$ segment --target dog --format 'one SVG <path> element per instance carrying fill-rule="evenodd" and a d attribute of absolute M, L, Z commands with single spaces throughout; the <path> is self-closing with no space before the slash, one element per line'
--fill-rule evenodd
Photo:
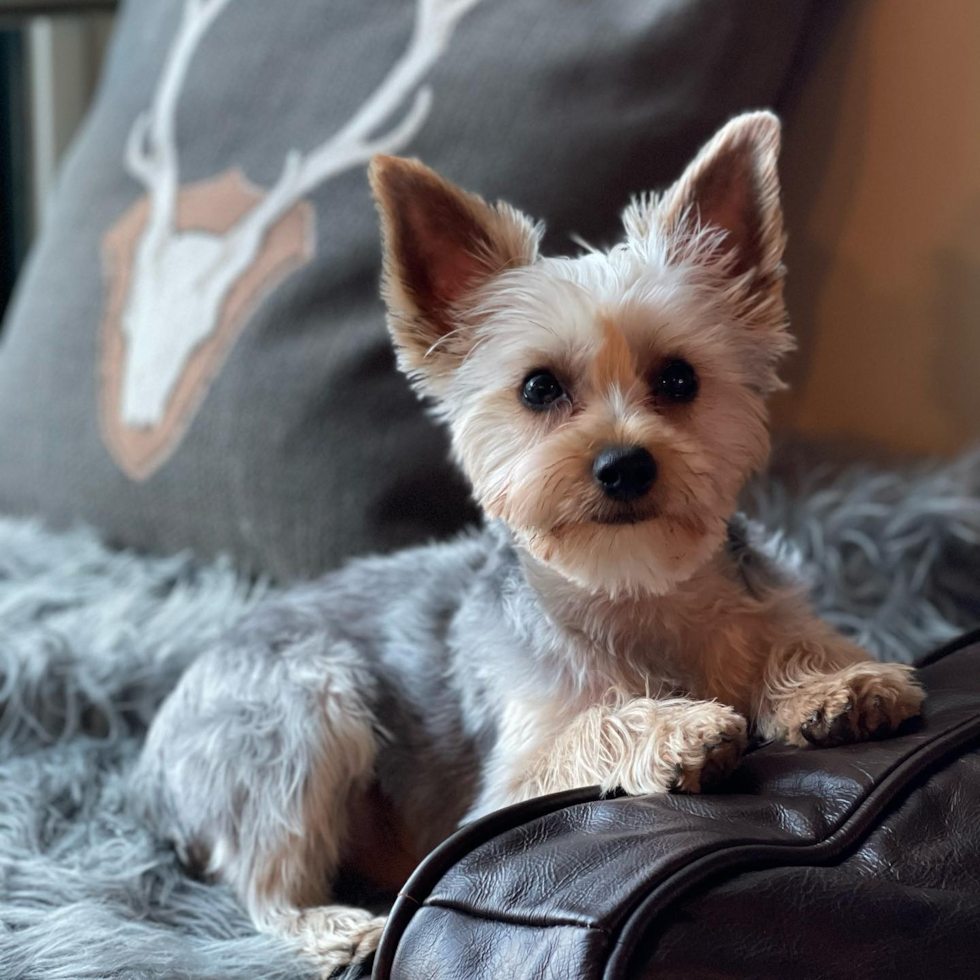
<path fill-rule="evenodd" d="M 920 710 L 923 692 L 906 666 L 879 663 L 813 615 L 797 573 L 780 548 L 736 513 L 739 490 L 768 458 L 766 396 L 780 386 L 776 365 L 791 347 L 783 298 L 783 233 L 777 163 L 781 127 L 772 113 L 742 114 L 722 128 L 666 193 L 637 197 L 624 212 L 624 240 L 607 251 L 588 249 L 574 259 L 539 256 L 542 227 L 505 203 L 493 205 L 452 185 L 416 161 L 376 157 L 369 172 L 383 230 L 383 292 L 399 365 L 449 431 L 454 454 L 487 521 L 458 540 L 366 559 L 270 600 L 188 670 L 152 725 L 135 777 L 135 791 L 159 832 L 173 841 L 182 860 L 231 885 L 260 929 L 291 937 L 325 975 L 371 956 L 385 919 L 359 907 L 335 904 L 333 883 L 343 867 L 386 866 L 396 886 L 419 858 L 463 823 L 513 802 L 583 785 L 635 794 L 700 791 L 735 767 L 750 734 L 799 746 L 828 746 L 887 734 Z"/>

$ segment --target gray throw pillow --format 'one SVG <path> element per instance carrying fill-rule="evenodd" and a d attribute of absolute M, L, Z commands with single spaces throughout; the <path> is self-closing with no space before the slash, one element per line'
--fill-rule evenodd
<path fill-rule="evenodd" d="M 549 220 L 549 246 L 567 251 L 572 233 L 599 242 L 616 234 L 617 214 L 632 193 L 667 183 L 715 126 L 742 109 L 771 104 L 783 83 L 808 4 L 792 0 L 219 0 L 132 0 L 124 5 L 96 103 L 65 165 L 51 217 L 20 282 L 0 347 L 0 511 L 37 514 L 57 526 L 84 519 L 116 543 L 165 553 L 188 546 L 203 556 L 228 551 L 246 566 L 284 577 L 313 575 L 355 552 L 390 549 L 450 532 L 472 517 L 465 488 L 446 461 L 446 443 L 395 373 L 377 293 L 380 246 L 363 168 L 373 149 L 417 156 L 458 183 Z"/>

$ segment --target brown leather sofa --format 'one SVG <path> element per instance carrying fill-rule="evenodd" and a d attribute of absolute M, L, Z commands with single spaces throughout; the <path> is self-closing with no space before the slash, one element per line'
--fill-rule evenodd
<path fill-rule="evenodd" d="M 599 799 L 594 790 L 574 791 L 520 804 L 464 828 L 431 855 L 402 889 L 374 965 L 374 980 L 813 980 L 844 978 L 954 980 L 980 977 L 980 631 L 939 650 L 920 665 L 929 695 L 923 717 L 891 740 L 824 750 L 766 746 L 750 753 L 724 790 L 713 795 Z"/>

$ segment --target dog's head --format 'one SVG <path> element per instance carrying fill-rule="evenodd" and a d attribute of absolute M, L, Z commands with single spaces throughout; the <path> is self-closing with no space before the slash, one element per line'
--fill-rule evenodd
<path fill-rule="evenodd" d="M 506 204 L 491 205 L 453 186 L 416 161 L 376 157 L 370 173 L 382 220 L 384 240 L 384 294 L 400 365 L 450 427 L 454 451 L 487 515 L 503 519 L 531 554 L 573 581 L 594 590 L 664 593 L 693 574 L 718 549 L 744 480 L 767 459 L 769 446 L 764 397 L 778 386 L 776 363 L 790 347 L 782 295 L 783 236 L 777 173 L 779 122 L 767 112 L 741 115 L 723 128 L 664 195 L 637 198 L 624 213 L 625 240 L 606 251 L 589 251 L 575 258 L 541 258 L 537 251 L 542 228 Z"/>

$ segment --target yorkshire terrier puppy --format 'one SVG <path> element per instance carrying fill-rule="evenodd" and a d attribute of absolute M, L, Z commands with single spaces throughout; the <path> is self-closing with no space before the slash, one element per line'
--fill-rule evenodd
<path fill-rule="evenodd" d="M 803 587 L 772 545 L 735 513 L 739 488 L 768 458 L 765 396 L 778 387 L 777 362 L 790 347 L 783 298 L 783 233 L 777 173 L 779 122 L 769 113 L 752 113 L 726 124 L 666 194 L 638 198 L 624 211 L 622 243 L 568 259 L 539 256 L 540 226 L 506 204 L 489 205 L 413 161 L 381 156 L 370 169 L 384 237 L 384 295 L 400 366 L 450 430 L 454 454 L 487 518 L 485 527 L 456 541 L 363 560 L 269 602 L 187 672 L 151 729 L 136 781 L 149 814 L 184 859 L 231 884 L 260 928 L 293 936 L 325 974 L 368 955 L 379 939 L 384 919 L 332 901 L 332 885 L 341 868 L 387 867 L 393 882 L 462 822 L 527 797 L 588 785 L 635 794 L 697 791 L 735 766 L 749 733 L 795 745 L 829 746 L 886 734 L 919 711 L 923 695 L 907 667 L 876 662 L 812 614 Z"/>

